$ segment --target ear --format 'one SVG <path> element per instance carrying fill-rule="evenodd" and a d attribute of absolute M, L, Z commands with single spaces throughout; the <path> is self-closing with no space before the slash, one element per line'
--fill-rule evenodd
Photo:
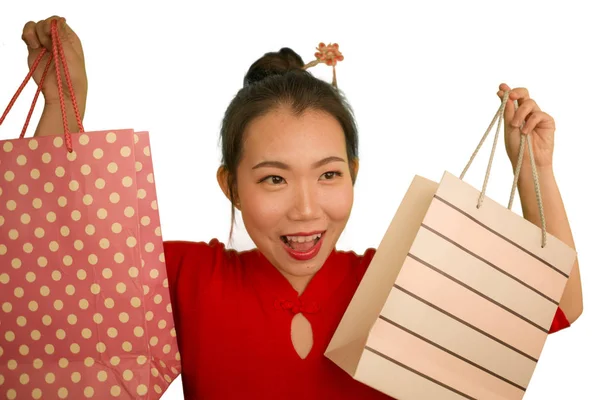
<path fill-rule="evenodd" d="M 233 202 L 235 206 L 239 209 L 239 204 L 237 198 L 233 198 L 233 194 L 229 190 L 228 183 L 230 178 L 230 174 L 228 170 L 227 170 L 225 166 L 221 165 L 217 171 L 217 180 L 222 191 L 224 195 L 228 198 L 230 202 Z"/>
<path fill-rule="evenodd" d="M 359 159 L 357 158 L 355 158 L 351 160 L 349 164 L 349 167 L 355 178 L 355 182 L 356 180 L 358 175 L 359 167 Z"/>

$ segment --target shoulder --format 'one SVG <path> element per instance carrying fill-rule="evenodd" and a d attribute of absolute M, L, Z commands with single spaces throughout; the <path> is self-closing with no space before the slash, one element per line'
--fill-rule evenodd
<path fill-rule="evenodd" d="M 187 279 L 189 278 L 195 281 L 199 278 L 203 280 L 213 277 L 216 274 L 220 274 L 240 264 L 243 254 L 248 252 L 239 252 L 235 250 L 226 248 L 225 244 L 221 242 L 218 239 L 214 238 L 207 242 L 203 241 L 196 242 L 192 241 L 164 241 L 164 246 L 165 262 L 170 283 L 173 284 L 183 278 Z"/>
<path fill-rule="evenodd" d="M 369 266 L 377 250 L 373 248 L 367 248 L 362 254 L 349 250 L 339 250 L 335 249 L 332 254 L 332 261 L 337 264 L 342 264 L 349 268 L 353 272 L 354 272 L 359 280 L 362 278 Z"/>
<path fill-rule="evenodd" d="M 204 263 L 206 261 L 215 261 L 213 260 L 227 255 L 228 250 L 226 250 L 225 245 L 217 239 L 213 239 L 208 242 L 178 241 L 164 241 L 164 247 L 165 259 L 167 264 L 179 264 L 183 262 L 200 261 Z"/>

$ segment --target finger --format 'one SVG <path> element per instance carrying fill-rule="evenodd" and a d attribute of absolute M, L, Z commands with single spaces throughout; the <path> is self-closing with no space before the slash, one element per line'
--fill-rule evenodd
<path fill-rule="evenodd" d="M 499 85 L 499 90 L 503 92 L 508 91 L 512 90 L 511 89 L 506 83 L 503 83 Z"/>
<path fill-rule="evenodd" d="M 30 49 L 36 49 L 40 47 L 40 43 L 37 37 L 35 27 L 36 25 L 34 21 L 29 21 L 24 26 L 22 35 L 22 39 Z"/>
<path fill-rule="evenodd" d="M 504 117 L 506 121 L 512 121 L 514 117 L 515 112 L 515 108 L 514 103 L 512 100 L 508 99 L 505 106 Z M 498 91 L 497 94 L 502 101 L 504 97 L 507 90 L 509 91 L 511 89 L 506 85 L 501 85 L 501 90 Z"/>
<path fill-rule="evenodd" d="M 66 22 L 66 19 L 63 17 L 51 17 L 49 22 L 51 23 L 52 18 L 53 19 L 57 19 L 57 31 L 59 38 L 63 44 L 68 44 L 67 40 L 69 36 L 73 31 L 70 28 Z"/>
<path fill-rule="evenodd" d="M 37 37 L 41 45 L 48 49 L 52 49 L 51 26 L 52 20 L 57 20 L 59 27 L 64 23 L 65 19 L 57 16 L 53 16 L 39 22 L 35 25 Z"/>
<path fill-rule="evenodd" d="M 529 117 L 531 113 L 535 111 L 539 111 L 539 109 L 533 100 L 530 99 L 525 101 L 518 107 L 516 112 L 511 121 L 511 125 L 516 128 L 522 127 Z"/>
<path fill-rule="evenodd" d="M 526 122 L 532 112 L 536 112 L 540 111 L 540 109 L 536 102 L 532 99 L 528 99 L 523 102 L 518 108 L 510 124 L 514 127 L 521 127 L 524 122 Z"/>
<path fill-rule="evenodd" d="M 507 84 L 503 83 L 499 85 L 499 90 L 497 93 L 501 100 L 504 96 L 504 95 L 507 91 L 511 91 L 511 89 Z"/>
<path fill-rule="evenodd" d="M 521 131 L 525 134 L 529 133 L 538 127 L 550 128 L 554 126 L 554 121 L 552 117 L 548 114 L 544 112 L 540 111 L 534 111 L 529 117 L 525 125 Z"/>
<path fill-rule="evenodd" d="M 35 28 L 36 35 L 39 42 L 44 48 L 51 49 L 52 44 L 50 30 L 50 23 L 45 20 L 41 20 L 36 23 Z"/>
<path fill-rule="evenodd" d="M 510 100 L 517 100 L 518 104 L 520 105 L 525 101 L 529 99 L 530 97 L 528 90 L 525 88 L 516 88 L 511 90 L 511 93 L 509 97 Z"/>

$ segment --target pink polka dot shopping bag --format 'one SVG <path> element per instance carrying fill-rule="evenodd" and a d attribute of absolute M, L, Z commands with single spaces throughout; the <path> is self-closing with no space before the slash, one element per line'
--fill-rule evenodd
<path fill-rule="evenodd" d="M 64 131 L 54 136 L 24 138 L 27 122 L 19 139 L 0 140 L 0 398 L 15 399 L 158 399 L 180 371 L 180 361 L 170 301 L 148 133 L 123 130 L 85 132 L 74 100 L 80 133 L 69 133 L 62 85 L 59 83 Z M 44 78 L 53 63 L 60 83 L 60 63 L 73 100 L 73 90 L 55 24 L 52 24 L 53 52 L 48 52 Z M 0 120 L 0 125 L 44 55 L 39 57 Z M 40 92 L 38 88 L 31 111 Z"/>

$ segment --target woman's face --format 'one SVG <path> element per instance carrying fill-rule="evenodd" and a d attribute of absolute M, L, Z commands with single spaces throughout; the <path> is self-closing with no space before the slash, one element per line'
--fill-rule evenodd
<path fill-rule="evenodd" d="M 350 171 L 352 167 L 348 161 L 343 129 L 334 117 L 324 112 L 308 110 L 301 115 L 293 115 L 288 108 L 282 107 L 252 121 L 246 130 L 242 158 L 239 165 L 237 182 L 240 208 L 245 226 L 251 238 L 262 253 L 297 289 L 302 290 L 311 278 L 322 266 L 333 249 L 349 218 L 353 202 L 353 186 Z"/>

